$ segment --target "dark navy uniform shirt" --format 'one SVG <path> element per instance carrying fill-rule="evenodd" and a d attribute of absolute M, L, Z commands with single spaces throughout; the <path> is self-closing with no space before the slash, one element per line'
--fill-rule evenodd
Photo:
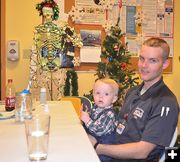
<path fill-rule="evenodd" d="M 142 95 L 139 94 L 143 86 L 143 83 L 140 85 L 129 90 L 126 96 L 124 104 L 120 111 L 119 118 L 119 122 L 124 127 L 118 131 L 117 136 L 118 143 L 128 143 L 141 141 L 145 141 L 158 145 L 150 154 L 148 158 L 150 161 L 154 161 L 152 159 L 157 157 L 158 154 L 167 146 L 169 146 L 171 140 L 174 132 L 177 125 L 178 120 L 179 106 L 175 96 L 170 90 L 164 83 L 162 79 L 156 83 L 151 87 Z M 121 161 L 120 159 L 116 161 Z"/>

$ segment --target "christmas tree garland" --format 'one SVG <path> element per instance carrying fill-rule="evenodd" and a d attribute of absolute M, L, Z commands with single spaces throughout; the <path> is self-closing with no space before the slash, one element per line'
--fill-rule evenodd
<path fill-rule="evenodd" d="M 78 77 L 76 71 L 72 70 L 68 70 L 66 73 L 67 78 L 66 78 L 65 82 L 64 91 L 64 96 L 78 96 L 78 84 L 77 80 L 78 82 Z"/>

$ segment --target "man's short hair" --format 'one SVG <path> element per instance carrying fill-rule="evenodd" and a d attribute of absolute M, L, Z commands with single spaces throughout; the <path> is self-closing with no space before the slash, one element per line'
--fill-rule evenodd
<path fill-rule="evenodd" d="M 163 58 L 166 59 L 169 57 L 170 48 L 167 42 L 164 40 L 160 38 L 155 37 L 151 37 L 153 38 L 150 38 L 144 41 L 143 45 L 151 47 L 160 47 L 162 49 L 163 53 Z"/>

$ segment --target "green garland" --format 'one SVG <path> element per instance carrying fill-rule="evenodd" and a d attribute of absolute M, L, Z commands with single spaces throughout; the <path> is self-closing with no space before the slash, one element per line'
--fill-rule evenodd
<path fill-rule="evenodd" d="M 53 19 L 53 20 L 57 20 L 59 16 L 59 8 L 57 4 L 54 0 L 44 0 L 43 2 L 39 3 L 36 5 L 36 9 L 39 11 L 39 15 L 42 16 L 43 14 L 43 10 L 42 12 L 43 7 L 47 6 L 53 9 L 53 14 L 54 12 Z"/>
<path fill-rule="evenodd" d="M 66 73 L 66 77 L 67 76 L 65 81 L 64 92 L 64 96 L 78 96 L 78 77 L 76 71 L 72 70 L 68 70 Z M 70 91 L 71 88 L 71 93 Z"/>

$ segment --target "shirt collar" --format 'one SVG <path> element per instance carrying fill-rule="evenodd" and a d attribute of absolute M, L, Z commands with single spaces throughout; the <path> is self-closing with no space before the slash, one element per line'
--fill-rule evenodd
<path fill-rule="evenodd" d="M 161 87 L 164 86 L 164 82 L 162 77 L 161 79 L 151 86 L 144 94 L 139 97 L 141 97 L 142 100 L 146 100 L 147 98 L 151 97 L 158 92 Z M 140 92 L 144 84 L 144 81 L 140 86 L 138 91 L 139 95 L 140 95 Z"/>
<path fill-rule="evenodd" d="M 114 106 L 112 104 L 106 107 L 102 108 L 98 107 L 95 103 L 95 108 L 98 109 L 96 108 L 101 109 L 103 109 L 101 110 L 112 108 Z"/>

